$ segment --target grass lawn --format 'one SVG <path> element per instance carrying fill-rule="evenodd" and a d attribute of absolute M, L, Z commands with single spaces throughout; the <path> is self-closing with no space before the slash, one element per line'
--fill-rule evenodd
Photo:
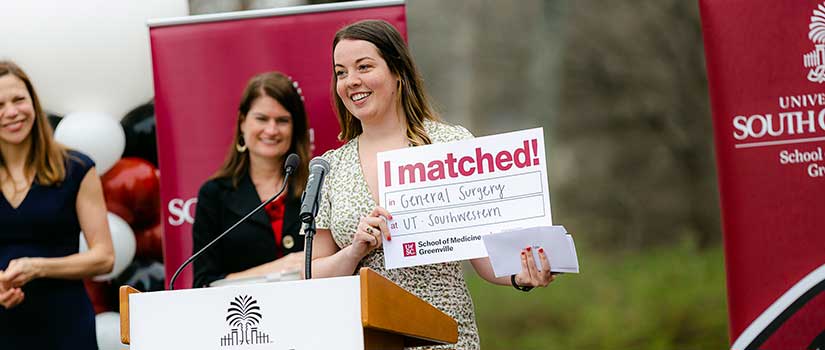
<path fill-rule="evenodd" d="M 482 349 L 608 349 L 612 350 L 631 349 L 695 349 L 729 349 L 723 252 L 721 247 L 698 251 L 690 242 L 631 254 L 603 254 L 578 247 L 581 274 L 562 275 L 546 289 L 536 289 L 526 294 L 510 288 L 493 286 L 480 279 L 470 268 L 467 273 L 467 281 L 474 299 L 482 345 Z"/>

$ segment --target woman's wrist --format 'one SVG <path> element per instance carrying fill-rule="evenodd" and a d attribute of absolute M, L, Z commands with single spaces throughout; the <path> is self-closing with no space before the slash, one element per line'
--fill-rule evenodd
<path fill-rule="evenodd" d="M 40 278 L 47 277 L 46 267 L 46 258 L 38 257 L 25 257 L 27 258 L 22 258 L 29 271 L 28 272 L 32 279 L 36 279 Z"/>
<path fill-rule="evenodd" d="M 354 261 L 356 264 L 362 260 L 362 259 L 368 255 L 369 251 L 365 251 L 361 252 L 358 251 L 353 244 L 350 244 L 350 245 L 344 248 L 343 250 L 346 257 Z"/>
<path fill-rule="evenodd" d="M 523 286 L 518 283 L 516 279 L 517 275 L 513 274 L 512 276 L 511 274 L 511 283 L 514 288 L 520 291 L 527 292 L 534 288 L 535 287 L 529 286 Z"/>

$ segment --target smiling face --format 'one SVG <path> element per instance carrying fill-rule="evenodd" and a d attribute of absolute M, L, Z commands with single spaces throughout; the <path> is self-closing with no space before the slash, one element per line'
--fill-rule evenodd
<path fill-rule="evenodd" d="M 335 47 L 333 55 L 336 80 L 336 93 L 343 102 L 348 111 L 362 122 L 366 122 L 396 115 L 398 111 L 397 85 L 399 80 L 390 70 L 386 62 L 380 55 L 376 46 L 367 41 L 343 39 Z"/>
<path fill-rule="evenodd" d="M 0 143 L 17 145 L 28 139 L 33 127 L 35 115 L 32 99 L 28 91 L 24 82 L 13 74 L 7 74 L 0 77 Z"/>
<path fill-rule="evenodd" d="M 263 94 L 252 102 L 250 109 L 240 126 L 244 141 L 250 153 L 250 159 L 253 165 L 259 161 L 278 161 L 286 155 L 290 148 L 292 139 L 293 121 L 290 112 L 275 99 Z"/>

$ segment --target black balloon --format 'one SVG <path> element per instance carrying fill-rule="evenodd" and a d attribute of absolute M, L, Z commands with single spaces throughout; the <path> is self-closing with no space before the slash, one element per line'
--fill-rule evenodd
<path fill-rule="evenodd" d="M 165 269 L 162 263 L 149 259 L 143 259 L 135 258 L 132 262 L 117 278 L 112 281 L 112 284 L 117 286 L 124 285 L 128 285 L 142 292 L 147 292 L 164 290 Z"/>
<path fill-rule="evenodd" d="M 62 120 L 62 116 L 50 113 L 47 113 L 47 118 L 53 130 L 57 127 L 58 123 Z"/>
<path fill-rule="evenodd" d="M 126 142 L 124 151 L 122 157 L 138 157 L 148 161 L 158 167 L 157 145 L 156 134 L 156 119 L 155 115 L 154 100 L 137 107 L 125 115 L 121 121 L 125 134 Z"/>

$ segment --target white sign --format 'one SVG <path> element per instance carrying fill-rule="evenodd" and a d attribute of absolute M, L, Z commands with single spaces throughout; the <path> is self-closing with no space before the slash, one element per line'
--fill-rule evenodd
<path fill-rule="evenodd" d="M 389 221 L 391 240 L 383 243 L 386 268 L 394 268 L 485 257 L 487 253 L 481 237 L 492 232 L 515 228 L 552 225 L 543 134 L 543 128 L 532 129 L 471 139 L 457 142 L 437 144 L 378 153 L 379 203 L 392 214 L 393 220 Z"/>
<path fill-rule="evenodd" d="M 361 317 L 359 276 L 342 277 L 283 282 L 132 294 L 129 298 L 131 350 L 193 349 L 238 350 L 272 349 L 277 350 L 334 349 L 364 349 L 364 344 Z"/>

